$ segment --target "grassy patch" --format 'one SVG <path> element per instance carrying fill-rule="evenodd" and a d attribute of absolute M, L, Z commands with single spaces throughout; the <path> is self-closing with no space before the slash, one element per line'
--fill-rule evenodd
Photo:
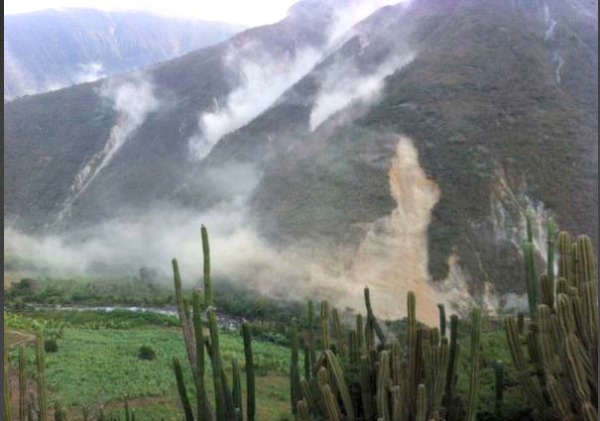
<path fill-rule="evenodd" d="M 47 376 L 51 402 L 58 401 L 63 405 L 69 407 L 75 416 L 78 412 L 74 407 L 100 408 L 106 406 L 117 411 L 122 407 L 123 399 L 128 396 L 137 412 L 143 419 L 171 419 L 180 411 L 172 365 L 172 358 L 177 356 L 187 368 L 187 359 L 181 334 L 178 329 L 156 328 L 121 330 L 108 329 L 98 330 L 66 328 L 63 333 L 63 339 L 58 339 L 59 349 L 57 353 L 47 355 Z M 289 411 L 288 384 L 289 349 L 261 341 L 253 341 L 256 365 L 259 419 L 276 419 Z M 222 355 L 229 374 L 232 360 L 236 358 L 244 364 L 243 343 L 239 334 L 232 332 L 221 332 Z M 140 345 L 151 345 L 156 352 L 156 359 L 152 361 L 138 359 L 138 353 Z M 207 361 L 207 388 L 212 400 L 211 364 Z M 28 349 L 28 370 L 33 376 L 34 368 L 33 349 Z M 190 369 L 185 369 L 186 380 L 190 396 L 193 391 Z M 16 362 L 16 351 L 10 357 Z"/>

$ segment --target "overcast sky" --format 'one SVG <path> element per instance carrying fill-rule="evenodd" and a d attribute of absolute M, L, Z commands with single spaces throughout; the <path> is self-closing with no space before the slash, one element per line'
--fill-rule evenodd
<path fill-rule="evenodd" d="M 36 0 L 35 0 L 4 0 L 4 14 L 23 13 L 45 9 L 67 7 L 92 8 L 104 10 L 131 9 L 146 10 L 172 16 L 189 17 L 228 22 L 251 26 L 276 22 L 285 16 L 287 9 L 299 0 Z"/>

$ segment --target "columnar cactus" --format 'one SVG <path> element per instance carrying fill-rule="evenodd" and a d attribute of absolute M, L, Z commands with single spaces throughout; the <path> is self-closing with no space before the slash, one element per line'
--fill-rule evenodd
<path fill-rule="evenodd" d="M 195 290 L 193 294 L 193 322 L 196 356 L 195 372 L 196 392 L 197 414 L 197 420 L 201 421 L 207 418 L 207 399 L 205 389 L 205 369 L 204 346 L 204 338 L 202 322 L 201 296 L 199 291 Z"/>
<path fill-rule="evenodd" d="M 254 366 L 253 354 L 251 340 L 250 327 L 247 321 L 242 324 L 242 331 L 244 343 L 245 363 L 246 380 L 247 400 L 247 405 L 246 414 L 248 421 L 254 421 L 255 417 L 256 403 L 255 385 Z"/>
<path fill-rule="evenodd" d="M 441 336 L 446 336 L 446 324 L 447 320 L 446 317 L 445 306 L 442 304 L 438 304 L 439 315 L 440 319 L 440 332 Z"/>
<path fill-rule="evenodd" d="M 340 314 L 335 307 L 332 311 L 334 332 L 336 339 L 336 343 L 338 351 L 341 357 L 346 357 L 346 348 L 343 325 Z"/>
<path fill-rule="evenodd" d="M 219 340 L 219 333 L 215 310 L 211 307 L 207 312 L 209 325 L 210 339 L 210 357 L 212 365 L 213 379 L 213 383 L 215 394 L 217 421 L 228 421 L 234 419 L 234 414 L 233 401 L 224 371 L 223 363 L 221 355 Z"/>
<path fill-rule="evenodd" d="M 327 300 L 323 300 L 321 304 L 321 323 L 322 343 L 323 351 L 330 349 L 331 344 L 329 332 L 329 327 L 330 323 L 329 318 L 329 304 Z"/>
<path fill-rule="evenodd" d="M 458 336 L 458 317 L 452 314 L 450 328 L 450 339 L 437 328 L 418 327 L 416 317 L 416 296 L 410 291 L 407 296 L 408 308 L 406 343 L 402 346 L 397 338 L 387 339 L 384 335 L 374 315 L 370 302 L 369 290 L 365 288 L 365 300 L 368 315 L 365 323 L 360 315 L 356 317 L 356 329 L 350 330 L 346 336 L 346 354 L 342 355 L 340 347 L 326 348 L 311 369 L 313 376 L 301 380 L 302 399 L 296 401 L 298 419 L 318 419 L 322 417 L 328 420 L 407 421 L 418 419 L 457 419 L 461 415 L 450 418 L 446 402 L 455 405 L 453 398 L 457 377 L 459 351 Z M 478 364 L 473 363 L 471 371 L 471 406 L 474 415 L 476 409 L 476 396 L 478 392 Z M 473 336 L 473 361 L 478 361 L 478 348 L 479 328 Z M 327 318 L 329 308 L 326 302 L 322 306 L 322 321 Z M 476 310 L 474 326 L 479 327 L 480 310 Z M 326 333 L 329 325 L 322 323 Z M 325 344 L 328 339 L 328 334 L 323 336 Z M 372 346 L 377 339 L 378 347 Z M 336 325 L 335 332 L 340 332 Z"/>
<path fill-rule="evenodd" d="M 529 309 L 529 314 L 532 320 L 535 321 L 537 313 L 537 287 L 535 271 L 535 264 L 533 242 L 525 241 L 522 246 L 525 264 L 525 278 L 527 290 Z"/>
<path fill-rule="evenodd" d="M 3 407 L 4 411 L 4 419 L 8 420 L 12 419 L 12 399 L 10 391 L 10 382 L 9 380 L 10 376 L 9 369 L 8 354 L 7 349 L 4 349 L 3 385 L 4 391 L 3 397 L 4 399 L 4 403 Z M 5 341 L 6 344 L 6 338 Z"/>
<path fill-rule="evenodd" d="M 186 421 L 194 421 L 194 418 L 191 405 L 188 397 L 182 371 L 181 365 L 179 360 L 174 356 L 172 362 L 175 375 L 178 392 L 184 411 Z"/>
<path fill-rule="evenodd" d="M 446 377 L 445 392 L 443 400 L 443 404 L 446 408 L 450 408 L 452 404 L 458 378 L 458 366 L 460 354 L 460 345 L 458 341 L 458 322 L 459 324 L 458 316 L 452 315 L 450 319 L 451 320 L 450 327 L 450 343 L 449 358 Z"/>
<path fill-rule="evenodd" d="M 525 340 L 530 359 L 526 359 L 522 347 L 522 339 L 513 317 L 507 317 L 506 329 L 509 346 L 521 385 L 531 402 L 545 416 L 551 419 L 572 420 L 591 420 L 597 418 L 597 352 L 598 343 L 597 339 L 598 315 L 596 262 L 590 238 L 582 235 L 573 242 L 569 233 L 561 232 L 558 236 L 559 270 L 555 295 L 552 289 L 553 269 L 548 265 L 546 274 L 540 277 L 542 301 L 537 307 L 537 320 L 531 323 Z M 531 373 L 537 375 L 538 381 L 533 380 Z M 549 252 L 548 260 L 553 259 Z"/>
<path fill-rule="evenodd" d="M 301 400 L 301 394 L 299 360 L 299 342 L 297 328 L 295 321 L 291 325 L 291 354 L 290 377 L 290 397 L 292 406 L 292 412 L 296 414 L 296 405 L 299 400 Z"/>
<path fill-rule="evenodd" d="M 315 335 L 314 329 L 315 327 L 315 323 L 314 304 L 312 300 L 308 300 L 308 316 L 307 320 L 308 340 L 308 345 L 307 343 L 309 354 L 309 359 L 310 363 L 309 367 L 313 365 L 316 360 Z"/>
<path fill-rule="evenodd" d="M 47 405 L 46 390 L 45 382 L 46 384 L 45 362 L 44 339 L 43 331 L 39 330 L 36 336 L 36 358 L 37 380 L 38 403 L 39 411 L 39 421 L 48 421 Z"/>
<path fill-rule="evenodd" d="M 472 315 L 471 346 L 471 362 L 470 383 L 467 416 L 467 421 L 475 421 L 476 417 L 479 394 L 479 367 L 480 363 L 479 358 L 480 338 L 481 320 L 481 309 L 475 308 Z"/>
<path fill-rule="evenodd" d="M 241 372 L 237 358 L 232 359 L 232 396 L 235 413 L 235 421 L 242 421 L 242 410 L 243 406 L 242 401 L 241 375 Z"/>
<path fill-rule="evenodd" d="M 424 384 L 419 384 L 417 391 L 417 404 L 416 421 L 426 421 L 427 413 L 426 387 Z"/>
<path fill-rule="evenodd" d="M 196 363 L 196 348 L 192 323 L 189 317 L 189 311 L 186 311 L 181 278 L 177 259 L 172 259 L 172 266 L 174 278 L 175 298 L 177 306 L 179 319 L 182 327 L 182 331 L 187 354 L 190 365 L 195 369 Z"/>
<path fill-rule="evenodd" d="M 213 305 L 213 299 L 211 278 L 210 259 L 210 249 L 207 230 L 203 224 L 201 227 L 202 247 L 203 253 L 203 265 L 204 287 L 205 307 L 207 308 Z"/>
<path fill-rule="evenodd" d="M 233 369 L 234 375 L 232 390 L 229 388 L 219 345 L 219 332 L 215 309 L 212 305 L 212 296 L 210 280 L 210 256 L 207 229 L 203 226 L 201 230 L 204 259 L 204 302 L 208 321 L 209 337 L 205 337 L 203 330 L 202 313 L 202 296 L 199 289 L 194 289 L 192 299 L 192 313 L 186 306 L 178 264 L 176 258 L 172 261 L 174 277 L 175 293 L 179 318 L 181 322 L 186 349 L 196 387 L 196 420 L 211 421 L 215 420 L 215 415 L 208 400 L 205 387 L 205 348 L 210 358 L 212 368 L 213 388 L 215 393 L 216 421 L 243 420 L 243 414 L 241 392 L 241 375 L 238 361 L 234 361 Z M 242 326 L 242 333 L 244 345 L 247 400 L 246 414 L 249 421 L 254 421 L 256 409 L 254 366 L 249 323 L 245 322 Z M 193 420 L 194 415 L 185 390 L 179 361 L 174 361 L 174 369 L 185 414 L 187 420 Z"/>
<path fill-rule="evenodd" d="M 19 408 L 19 421 L 25 421 L 27 417 L 27 404 L 26 388 L 27 384 L 26 373 L 26 356 L 24 347 L 20 347 L 19 350 Z"/>
<path fill-rule="evenodd" d="M 503 411 L 504 382 L 504 367 L 503 362 L 499 360 L 494 364 L 495 382 L 495 407 L 496 417 L 501 420 Z"/>
<path fill-rule="evenodd" d="M 382 346 L 384 347 L 386 339 L 382 329 L 377 320 L 374 314 L 371 303 L 370 298 L 370 293 L 369 288 L 365 288 L 364 293 L 365 303 L 367 311 L 367 322 L 372 328 L 376 334 Z"/>

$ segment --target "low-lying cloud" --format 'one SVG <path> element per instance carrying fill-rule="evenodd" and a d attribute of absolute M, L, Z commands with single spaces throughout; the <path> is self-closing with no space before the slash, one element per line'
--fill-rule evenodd
<path fill-rule="evenodd" d="M 355 101 L 371 102 L 377 98 L 381 90 L 385 78 L 410 62 L 414 57 L 412 53 L 396 55 L 380 65 L 373 73 L 361 75 L 354 65 L 345 64 L 331 67 L 325 75 L 313 109 L 310 116 L 310 128 L 313 130 L 335 113 L 346 107 Z"/>
<path fill-rule="evenodd" d="M 75 84 L 86 83 L 92 82 L 107 76 L 101 63 L 94 63 L 80 64 L 78 66 L 79 72 L 73 77 L 73 81 Z"/>

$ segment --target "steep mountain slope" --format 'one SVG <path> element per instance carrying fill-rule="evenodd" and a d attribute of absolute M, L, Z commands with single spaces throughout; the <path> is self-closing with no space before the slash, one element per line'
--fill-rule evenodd
<path fill-rule="evenodd" d="M 281 272 L 265 275 L 279 292 L 302 284 L 337 291 L 346 285 L 353 295 L 367 282 L 378 286 L 377 298 L 392 317 L 403 290 L 420 286 L 420 298 L 434 307 L 441 291 L 462 304 L 470 302 L 465 290 L 486 299 L 522 292 L 520 250 L 525 212 L 529 209 L 536 215 L 536 245 L 542 259 L 545 244 L 544 221 L 551 213 L 565 230 L 597 232 L 597 3 L 570 1 L 418 0 L 372 10 L 373 14 L 351 10 L 341 19 L 340 10 L 352 2 L 304 0 L 280 23 L 246 31 L 225 42 L 152 67 L 147 71 L 10 102 L 5 109 L 5 221 L 23 232 L 62 232 L 89 227 L 106 220 L 137 220 L 151 209 L 167 204 L 197 212 L 220 213 L 226 203 L 249 205 L 250 222 L 276 251 L 293 250 L 290 254 L 269 254 L 270 260 L 284 260 L 297 271 L 289 279 L 306 281 L 276 285 Z M 249 278 L 261 271 L 253 267 L 243 271 Z"/>
<path fill-rule="evenodd" d="M 176 189 L 198 164 L 198 148 L 208 150 L 216 140 L 207 135 L 202 116 L 219 114 L 231 132 L 242 126 L 266 109 L 278 96 L 310 70 L 336 42 L 335 32 L 340 34 L 369 12 L 352 6 L 362 2 L 305 1 L 292 8 L 287 18 L 276 24 L 247 30 L 225 42 L 152 67 L 146 71 L 79 86 L 64 90 L 12 101 L 5 107 L 5 177 L 12 182 L 5 192 L 5 213 L 7 221 L 15 221 L 18 228 L 33 231 L 43 228 L 77 227 L 148 207 L 153 201 L 166 199 Z M 232 108 L 244 110 L 240 115 L 232 112 Z M 88 125 L 97 127 L 97 131 L 87 130 Z"/>
<path fill-rule="evenodd" d="M 4 100 L 28 94 L 43 92 L 131 70 L 176 57 L 194 50 L 220 42 L 240 31 L 241 27 L 224 23 L 163 17 L 140 11 L 106 12 L 90 9 L 60 9 L 4 16 Z"/>
<path fill-rule="evenodd" d="M 114 215 L 117 208 L 147 204 L 173 190 L 185 171 L 196 162 L 189 158 L 189 140 L 198 130 L 198 116 L 219 101 L 224 101 L 229 93 L 242 83 L 245 76 L 236 65 L 227 65 L 227 57 L 243 58 L 256 52 L 263 53 L 265 60 L 285 62 L 291 69 L 304 50 L 317 49 L 325 40 L 325 34 L 315 29 L 327 27 L 328 10 L 309 16 L 301 10 L 297 10 L 279 24 L 248 30 L 221 44 L 194 52 L 172 61 L 157 65 L 146 72 L 127 75 L 100 82 L 79 85 L 68 89 L 11 101 L 5 108 L 5 175 L 9 186 L 5 191 L 5 215 L 9 221 L 18 220 L 19 228 L 31 230 L 54 224 L 66 205 L 70 209 L 74 197 L 83 193 L 77 179 L 94 178 L 94 182 L 85 186 L 85 195 L 76 201 L 73 212 L 87 223 Z M 124 135 L 116 142 L 111 133 L 118 135 L 121 130 Z M 101 165 L 101 176 L 94 175 Z"/>
<path fill-rule="evenodd" d="M 305 236 L 346 239 L 349 227 L 356 227 L 358 242 L 368 231 L 360 222 L 381 218 L 393 211 L 393 203 L 382 189 L 388 180 L 386 172 L 396 140 L 380 133 L 403 133 L 414 139 L 423 167 L 439 186 L 441 193 L 429 229 L 429 269 L 435 280 L 447 277 L 449 256 L 457 253 L 473 282 L 482 292 L 485 281 L 492 282 L 501 293 L 522 290 L 519 242 L 523 235 L 523 214 L 527 207 L 535 207 L 541 220 L 546 216 L 544 208 L 555 214 L 560 225 L 569 230 L 597 231 L 597 100 L 597 53 L 575 33 L 582 28 L 577 10 L 565 10 L 563 2 L 517 3 L 466 0 L 418 2 L 424 10 L 454 3 L 454 9 L 428 36 L 413 62 L 387 79 L 382 100 L 352 125 L 343 125 L 329 133 L 315 131 L 302 149 L 277 160 L 267 171 L 254 195 L 255 216 L 266 233 L 286 241 L 296 241 Z M 555 34 L 548 38 L 547 10 L 556 15 Z M 557 71 L 556 50 L 568 58 Z M 584 14 L 593 30 L 597 32 L 597 21 Z M 544 233 L 539 232 L 538 248 L 543 249 Z M 556 40 L 571 39 L 569 47 Z"/>

